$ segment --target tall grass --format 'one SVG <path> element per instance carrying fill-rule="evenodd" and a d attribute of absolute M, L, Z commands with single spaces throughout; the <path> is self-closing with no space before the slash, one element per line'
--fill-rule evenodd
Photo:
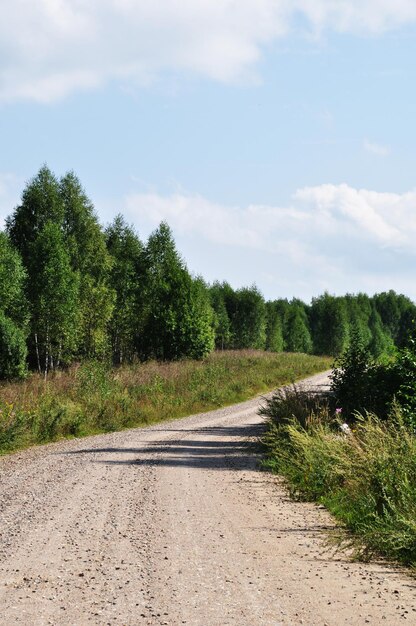
<path fill-rule="evenodd" d="M 303 412 L 299 421 L 294 412 L 288 421 L 282 422 L 280 415 L 284 410 L 285 400 L 279 403 L 279 416 L 275 420 L 276 410 L 270 405 L 268 430 L 264 440 L 267 451 L 266 466 L 285 477 L 291 493 L 298 498 L 317 501 L 324 505 L 353 532 L 353 537 L 359 538 L 358 551 L 362 557 L 378 553 L 412 566 L 416 566 L 416 439 L 412 430 L 404 422 L 399 409 L 395 407 L 388 421 L 382 420 L 373 415 L 359 416 L 351 431 L 342 432 L 338 418 L 332 414 L 325 403 L 305 421 Z M 287 403 L 288 415 L 293 407 L 293 400 Z M 304 411 L 310 400 L 305 399 Z M 298 391 L 297 404 L 301 403 Z M 262 410 L 267 414 L 267 406 Z"/>
<path fill-rule="evenodd" d="M 211 409 L 244 400 L 260 393 L 328 368 L 330 364 L 329 359 L 300 354 L 277 354 L 248 350 L 216 352 L 201 361 L 187 360 L 169 363 L 150 362 L 112 369 L 101 363 L 91 362 L 76 366 L 65 372 L 58 372 L 46 381 L 38 375 L 32 375 L 26 382 L 0 385 L 0 454 L 26 446 L 54 440 L 63 437 L 82 436 L 144 425 Z"/>

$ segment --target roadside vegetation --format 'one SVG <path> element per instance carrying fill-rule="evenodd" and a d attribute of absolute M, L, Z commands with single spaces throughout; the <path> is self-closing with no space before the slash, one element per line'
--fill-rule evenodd
<path fill-rule="evenodd" d="M 215 352 L 201 360 L 186 360 L 162 363 L 152 361 L 113 368 L 101 362 L 87 362 L 72 367 L 66 371 L 57 371 L 45 380 L 43 375 L 33 374 L 23 382 L 3 383 L 0 387 L 0 454 L 35 444 L 44 443 L 65 437 L 83 436 L 145 425 L 220 407 L 250 398 L 258 394 L 329 368 L 329 358 L 298 354 L 276 354 L 252 350 Z"/>
<path fill-rule="evenodd" d="M 354 342 L 338 361 L 332 377 L 331 391 L 327 394 L 312 394 L 294 388 L 285 393 L 280 392 L 264 403 L 260 413 L 267 417 L 267 430 L 264 440 L 266 451 L 265 466 L 285 477 L 289 490 L 294 497 L 318 502 L 326 506 L 352 533 L 342 538 L 355 547 L 362 558 L 380 554 L 414 567 L 416 563 L 416 344 L 412 338 L 394 358 L 375 361 L 357 337 Z"/>

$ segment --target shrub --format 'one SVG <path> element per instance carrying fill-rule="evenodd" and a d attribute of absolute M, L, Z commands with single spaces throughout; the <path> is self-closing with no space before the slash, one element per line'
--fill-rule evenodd
<path fill-rule="evenodd" d="M 377 552 L 407 564 L 416 564 L 416 440 L 414 433 L 398 407 L 394 404 L 388 420 L 382 420 L 370 413 L 364 417 L 357 415 L 354 427 L 343 432 L 339 427 L 335 428 L 337 421 L 328 419 L 328 411 L 324 408 L 323 412 L 304 418 L 304 406 L 301 404 L 301 413 L 295 417 L 275 420 L 274 414 L 270 415 L 267 432 L 263 440 L 267 454 L 266 466 L 284 476 L 292 494 L 299 498 L 318 501 L 323 504 L 354 533 L 360 542 L 359 553 L 367 556 Z M 294 408 L 299 402 L 296 396 L 286 406 Z"/>
<path fill-rule="evenodd" d="M 355 414 L 360 413 L 364 414 L 368 412 L 376 413 L 380 418 L 386 419 L 391 409 L 394 398 L 398 391 L 400 383 L 397 368 L 393 362 L 375 362 L 368 349 L 364 345 L 359 335 L 355 334 L 348 349 L 337 359 L 331 378 L 331 389 L 336 407 L 342 407 L 344 420 L 355 421 Z"/>
<path fill-rule="evenodd" d="M 402 408 L 404 417 L 412 428 L 416 431 L 416 341 L 411 339 L 407 347 L 401 350 L 394 366 L 394 371 L 397 384 L 397 399 Z"/>
<path fill-rule="evenodd" d="M 16 324 L 7 317 L 0 311 L 0 378 L 9 380 L 12 379 L 23 378 L 26 374 L 26 361 L 27 351 L 24 333 L 16 325 Z"/>
<path fill-rule="evenodd" d="M 258 411 L 260 415 L 268 417 L 270 421 L 277 426 L 288 425 L 295 419 L 302 427 L 306 427 L 313 417 L 319 414 L 322 418 L 324 414 L 329 421 L 329 395 L 303 389 L 293 384 L 292 386 L 277 390 L 270 398 L 264 398 L 264 402 Z"/>

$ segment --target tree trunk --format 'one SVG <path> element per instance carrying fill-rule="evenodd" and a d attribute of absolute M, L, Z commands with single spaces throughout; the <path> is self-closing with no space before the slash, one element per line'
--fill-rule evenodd
<path fill-rule="evenodd" d="M 38 336 L 36 332 L 34 336 L 35 338 L 35 347 L 37 360 L 38 370 L 39 374 L 41 374 L 41 368 L 39 351 L 38 340 Z"/>

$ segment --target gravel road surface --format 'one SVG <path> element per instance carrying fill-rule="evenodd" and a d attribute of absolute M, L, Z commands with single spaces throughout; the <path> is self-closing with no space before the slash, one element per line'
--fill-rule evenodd
<path fill-rule="evenodd" d="M 227 408 L 145 428 L 63 442 L 32 449 L 0 459 L 0 624 L 48 625 L 139 625 L 238 626 L 404 624 L 416 624 L 416 582 L 399 569 L 378 562 L 370 565 L 350 562 L 347 557 L 328 553 L 325 549 L 326 531 L 334 526 L 328 513 L 318 506 L 290 501 L 278 478 L 257 470 L 257 457 L 248 443 L 261 432 L 262 420 L 257 414 L 259 399 Z M 317 375 L 310 384 L 325 384 L 325 376 Z"/>

